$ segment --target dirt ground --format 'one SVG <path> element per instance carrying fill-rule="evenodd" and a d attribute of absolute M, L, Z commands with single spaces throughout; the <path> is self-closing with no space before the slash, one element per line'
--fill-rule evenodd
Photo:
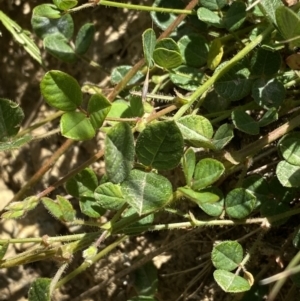
<path fill-rule="evenodd" d="M 159 273 L 159 286 L 157 296 L 157 301 L 192 300 L 231 300 L 231 296 L 225 297 L 221 290 L 213 281 L 210 254 L 214 241 L 227 239 L 235 232 L 239 232 L 238 237 L 246 234 L 252 229 L 225 228 L 223 229 L 204 231 L 200 229 L 191 231 L 164 231 L 157 233 L 149 233 L 139 237 L 134 237 L 123 243 L 107 257 L 74 279 L 54 294 L 53 300 L 96 300 L 103 300 L 125 301 L 135 294 L 132 288 L 133 273 L 115 280 L 96 293 L 82 298 L 78 296 L 103 281 L 108 280 L 117 273 L 125 269 L 136 260 L 177 240 L 176 244 L 155 257 L 154 261 Z M 97 33 L 87 55 L 102 66 L 102 70 L 91 67 L 83 62 L 79 62 L 72 65 L 60 62 L 43 51 L 41 41 L 35 38 L 47 63 L 47 70 L 58 69 L 68 73 L 77 79 L 80 84 L 87 82 L 98 84 L 102 88 L 110 88 L 108 75 L 114 67 L 125 64 L 135 64 L 142 56 L 141 34 L 152 25 L 149 13 L 102 7 L 95 9 L 83 10 L 74 14 L 75 32 L 86 22 L 94 22 Z M 45 71 L 15 42 L 9 32 L 0 24 L 0 96 L 13 100 L 20 104 L 25 113 L 24 128 L 51 113 L 42 100 L 39 88 L 39 83 Z M 30 143 L 18 151 L 0 153 L 0 212 L 7 205 L 13 196 L 64 141 L 65 139 L 59 135 L 53 135 L 48 138 Z M 67 228 L 56 220 L 41 205 L 21 220 L 0 221 L 0 238 L 17 238 L 63 235 L 81 231 L 77 228 Z M 57 263 L 50 261 L 43 261 L 12 268 L 0 270 L 0 300 L 27 300 L 27 295 L 30 284 L 36 277 L 53 277 L 58 267 Z M 55 165 L 33 189 L 32 193 L 38 193 L 64 175 L 70 170 L 86 160 L 101 147 L 101 136 L 90 141 L 75 144 Z M 30 20 L 32 9 L 43 1 L 0 0 L 0 9 L 18 23 L 22 28 L 31 30 Z M 9 248 L 7 256 L 11 256 L 25 250 L 31 246 L 19 244 Z M 39 135 L 57 128 L 57 121 L 45 126 Z M 80 264 L 80 256 L 76 256 L 67 271 L 70 271 Z M 103 167 L 103 162 L 95 162 L 92 167 L 100 174 Z M 158 218 L 166 223 L 170 217 L 166 214 Z M 253 266 L 260 270 L 260 263 L 253 260 Z M 57 189 L 53 195 L 64 193 L 64 189 Z M 191 203 L 184 206 L 194 207 Z M 133 1 L 133 3 L 140 3 L 143 1 Z"/>

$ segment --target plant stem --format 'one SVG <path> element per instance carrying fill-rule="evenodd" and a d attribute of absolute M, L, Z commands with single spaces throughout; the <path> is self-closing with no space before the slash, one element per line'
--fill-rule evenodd
<path fill-rule="evenodd" d="M 182 106 L 174 116 L 174 120 L 177 120 L 184 115 L 184 114 L 200 96 L 210 88 L 216 81 L 218 79 L 232 68 L 235 64 L 241 60 L 251 51 L 258 45 L 262 42 L 262 40 L 272 32 L 274 28 L 271 24 L 266 30 L 259 35 L 251 42 L 239 52 L 229 61 L 221 68 L 216 72 L 201 86 L 190 96 L 188 103 Z"/>
<path fill-rule="evenodd" d="M 72 279 L 76 276 L 84 271 L 88 268 L 93 264 L 98 261 L 105 256 L 111 251 L 115 248 L 123 241 L 128 238 L 126 235 L 123 235 L 113 243 L 108 246 L 102 250 L 93 258 L 88 261 L 84 261 L 81 265 L 65 277 L 58 282 L 55 287 L 55 288 L 59 288 L 60 287 Z"/>

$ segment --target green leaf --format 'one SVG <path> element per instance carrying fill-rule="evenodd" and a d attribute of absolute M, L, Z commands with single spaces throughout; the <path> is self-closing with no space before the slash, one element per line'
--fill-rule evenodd
<path fill-rule="evenodd" d="M 76 212 L 70 202 L 65 198 L 61 196 L 57 196 L 57 197 L 56 201 L 53 200 L 49 198 L 45 197 L 42 198 L 42 202 L 44 205 L 54 217 L 63 222 L 72 222 L 75 218 Z"/>
<path fill-rule="evenodd" d="M 5 207 L 6 212 L 5 212 L 0 216 L 4 219 L 6 219 L 19 218 L 25 216 L 27 212 L 34 209 L 39 203 L 39 198 L 35 196 L 29 196 L 22 201 L 20 202 L 13 202 L 9 204 L 9 205 Z"/>
<path fill-rule="evenodd" d="M 153 173 L 149 173 L 138 170 L 132 170 L 128 178 L 121 184 L 121 188 L 125 199 L 140 215 L 148 213 L 159 209 L 165 206 L 171 199 L 173 194 L 172 187 L 171 183 L 164 177 L 160 175 Z"/>
<path fill-rule="evenodd" d="M 226 4 L 227 6 L 227 1 L 225 0 L 199 0 L 199 3 L 204 7 L 210 10 L 218 10 L 222 9 Z"/>
<path fill-rule="evenodd" d="M 237 242 L 235 241 L 224 241 L 214 246 L 211 255 L 212 262 L 215 267 L 215 268 L 224 270 L 229 271 L 231 271 L 237 268 L 243 259 L 243 249 L 241 245 Z"/>
<path fill-rule="evenodd" d="M 269 109 L 275 107 L 275 108 L 279 108 L 282 104 L 285 98 L 285 88 L 283 84 L 281 82 L 274 78 L 270 79 L 259 79 L 254 82 L 252 89 L 252 96 L 257 104 L 261 106 L 266 109 Z"/>
<path fill-rule="evenodd" d="M 100 128 L 105 120 L 105 119 L 111 108 L 111 104 L 107 99 L 106 97 L 100 94 L 96 93 L 96 94 L 92 95 L 90 99 L 89 98 L 88 106 L 87 110 L 89 114 L 90 120 L 94 128 L 95 129 L 96 129 Z"/>
<path fill-rule="evenodd" d="M 51 106 L 60 110 L 65 111 L 72 111 L 76 109 L 82 102 L 82 93 L 80 87 L 78 83 L 74 78 L 67 74 L 63 72 L 57 70 L 53 70 L 46 73 L 41 82 L 40 85 L 41 92 L 47 103 Z"/>
<path fill-rule="evenodd" d="M 233 128 L 231 124 L 224 123 L 219 127 L 215 133 L 212 142 L 217 150 L 220 150 L 224 148 L 232 139 L 234 137 Z"/>
<path fill-rule="evenodd" d="M 300 166 L 293 165 L 286 161 L 280 161 L 277 165 L 276 170 L 276 174 L 281 184 L 285 187 L 299 187 L 300 185 Z"/>
<path fill-rule="evenodd" d="M 194 34 L 190 34 L 182 37 L 177 43 L 179 47 L 181 55 L 184 61 L 184 63 L 190 66 L 197 68 L 203 66 L 206 62 L 208 54 L 208 46 L 206 41 L 205 38 L 200 35 Z"/>
<path fill-rule="evenodd" d="M 35 43 L 31 36 L 27 34 L 25 30 L 22 28 L 5 14 L 1 11 L 0 12 L 0 20 L 6 28 L 13 36 L 16 41 L 22 46 L 27 53 L 41 65 L 43 65 L 42 59 L 41 55 L 40 50 Z"/>
<path fill-rule="evenodd" d="M 270 194 L 269 187 L 267 182 L 264 178 L 259 175 L 253 175 L 244 179 L 243 184 L 242 182 L 242 187 L 253 194 L 256 198 L 256 207 L 257 207 L 263 202 L 268 202 L 270 198 Z"/>
<path fill-rule="evenodd" d="M 184 139 L 190 142 L 193 146 L 198 147 L 205 147 L 214 149 L 214 145 L 212 144 L 211 140 L 213 133 L 213 128 L 209 120 L 202 116 L 198 115 L 186 115 L 188 116 L 181 117 L 176 123 Z"/>
<path fill-rule="evenodd" d="M 259 134 L 260 129 L 259 126 L 258 122 L 257 122 L 249 115 L 244 111 L 240 109 L 237 109 L 232 112 L 231 116 L 234 126 L 241 131 L 251 135 L 255 135 Z"/>
<path fill-rule="evenodd" d="M 75 52 L 80 55 L 84 55 L 87 51 L 89 47 L 93 40 L 95 32 L 95 27 L 93 23 L 87 23 L 82 26 L 77 34 L 75 42 Z"/>
<path fill-rule="evenodd" d="M 283 6 L 283 2 L 280 0 L 265 0 L 260 2 L 260 8 L 266 17 L 268 18 L 269 22 L 274 24 L 277 25 L 275 16 L 277 8 Z"/>
<path fill-rule="evenodd" d="M 33 10 L 33 15 L 35 15 L 48 18 L 51 19 L 58 19 L 61 17 L 61 13 L 54 4 L 41 4 L 41 5 L 35 6 Z"/>
<path fill-rule="evenodd" d="M 98 218 L 103 215 L 106 211 L 106 210 L 101 207 L 95 199 L 94 196 L 92 197 L 80 197 L 79 202 L 81 212 L 87 216 L 93 218 Z"/>
<path fill-rule="evenodd" d="M 275 108 L 271 108 L 264 114 L 258 122 L 259 126 L 259 127 L 263 127 L 268 125 L 278 120 L 278 110 Z"/>
<path fill-rule="evenodd" d="M 136 269 L 134 273 L 134 280 L 135 278 L 133 285 L 138 295 L 148 296 L 152 296 L 156 293 L 158 286 L 158 281 L 157 270 L 155 266 L 152 261 L 149 261 L 140 268 Z"/>
<path fill-rule="evenodd" d="M 89 118 L 87 118 L 85 114 L 81 112 L 68 112 L 64 114 L 63 114 L 60 121 L 60 127 L 62 135 L 68 138 L 79 141 L 88 140 L 94 137 L 96 133 L 94 128 Z"/>
<path fill-rule="evenodd" d="M 220 162 L 214 159 L 208 158 L 206 158 L 199 161 L 196 166 L 194 175 L 194 179 L 192 187 L 195 190 L 199 190 L 204 188 L 212 184 L 218 180 L 222 175 L 224 173 L 225 169 L 224 165 Z"/>
<path fill-rule="evenodd" d="M 69 41 L 73 35 L 74 27 L 73 19 L 70 14 L 66 14 L 62 16 L 60 15 L 53 15 L 57 18 L 50 17 L 45 16 L 40 10 L 40 6 L 36 6 L 33 10 L 33 16 L 32 14 L 31 24 L 33 29 L 37 36 L 43 39 L 47 36 L 55 33 L 59 33 L 63 35 Z M 45 5 L 55 7 L 54 5 L 44 4 Z"/>
<path fill-rule="evenodd" d="M 299 132 L 295 132 L 285 136 L 280 140 L 279 144 L 279 148 L 282 155 L 285 160 L 290 164 L 300 166 L 300 141 Z"/>
<path fill-rule="evenodd" d="M 54 33 L 56 34 L 47 35 L 44 39 L 43 44 L 44 42 L 44 48 L 52 55 L 58 59 L 62 60 L 63 62 L 72 63 L 76 62 L 77 61 L 77 57 L 73 49 L 69 46 L 68 41 L 61 33 Z"/>
<path fill-rule="evenodd" d="M 191 186 L 196 163 L 196 156 L 194 151 L 192 148 L 188 148 L 184 154 L 181 161 L 185 178 L 187 186 Z"/>
<path fill-rule="evenodd" d="M 64 11 L 72 8 L 76 6 L 78 2 L 77 0 L 53 0 L 53 2 L 60 10 L 64 10 Z"/>
<path fill-rule="evenodd" d="M 98 185 L 98 182 L 97 177 L 95 173 L 92 169 L 88 168 L 86 168 L 80 172 L 66 182 L 65 187 L 68 193 L 75 197 L 93 197 L 94 195 L 94 191 Z"/>
<path fill-rule="evenodd" d="M 119 66 L 113 69 L 111 75 L 111 83 L 114 84 L 118 84 L 124 77 L 132 68 L 132 66 L 124 65 L 123 66 Z M 132 85 L 136 83 L 137 81 L 141 80 L 144 76 L 144 74 L 140 71 L 138 71 L 131 79 L 127 84 L 128 85 Z"/>
<path fill-rule="evenodd" d="M 105 141 L 105 163 L 106 173 L 110 181 L 114 183 L 119 183 L 126 179 L 130 172 L 132 168 L 135 154 L 134 149 L 134 143 L 132 131 L 130 127 L 127 123 L 118 123 L 110 129 L 106 136 Z"/>
<path fill-rule="evenodd" d="M 256 204 L 256 197 L 250 192 L 243 188 L 235 188 L 228 193 L 225 199 L 225 208 L 226 212 L 230 218 L 238 219 L 242 219 L 247 217 L 252 211 L 254 208 Z"/>
<path fill-rule="evenodd" d="M 251 60 L 251 74 L 257 76 L 271 76 L 277 72 L 280 68 L 281 62 L 281 57 L 279 52 L 275 51 L 268 51 L 261 48 L 259 48 L 254 54 Z"/>
<path fill-rule="evenodd" d="M 166 13 L 154 12 L 154 11 L 150 13 L 150 14 L 153 21 L 160 29 L 164 31 L 168 26 L 176 20 L 178 15 L 170 13 Z M 165 0 L 155 0 L 153 4 L 153 7 L 171 8 L 180 9 L 184 9 L 185 5 L 184 4 L 181 0 L 171 0 L 173 1 Z M 182 23 L 183 22 L 179 23 L 182 24 Z"/>
<path fill-rule="evenodd" d="M 284 39 L 287 40 L 293 39 L 289 43 L 289 44 L 291 48 L 298 47 L 300 46 L 300 17 L 291 9 L 285 6 L 281 6 L 276 9 L 276 18 L 277 26 Z"/>
<path fill-rule="evenodd" d="M 132 112 L 130 107 L 127 101 L 121 100 L 117 100 L 113 102 L 110 110 L 107 116 L 107 117 L 120 118 L 127 118 L 134 117 L 133 115 L 132 117 Z"/>
<path fill-rule="evenodd" d="M 235 65 L 227 72 L 216 81 L 214 85 L 216 92 L 222 97 L 231 101 L 236 101 L 241 99 L 249 94 L 251 90 L 252 84 L 252 79 L 250 79 L 250 70 L 246 67 L 244 63 L 240 62 Z"/>
<path fill-rule="evenodd" d="M 216 202 L 208 203 L 209 202 L 204 203 L 200 203 L 198 204 L 201 209 L 207 214 L 210 216 L 216 217 L 221 215 L 223 213 L 224 209 L 224 197 L 222 191 L 216 187 L 210 187 L 200 191 L 203 192 L 210 192 L 218 196 L 219 198 L 220 199 Z"/>
<path fill-rule="evenodd" d="M 126 201 L 123 196 L 120 186 L 112 183 L 111 182 L 107 182 L 98 186 L 95 190 L 94 194 L 96 202 L 103 208 L 106 209 L 113 210 L 117 210 L 121 208 L 125 203 Z"/>
<path fill-rule="evenodd" d="M 200 206 L 200 204 L 210 203 L 214 203 L 218 201 L 219 201 L 219 196 L 209 191 L 204 191 L 196 192 L 193 190 L 189 188 L 185 187 L 181 187 L 177 189 L 186 197 L 194 202 Z"/>
<path fill-rule="evenodd" d="M 234 1 L 230 6 L 225 16 L 222 21 L 225 26 L 226 29 L 232 32 L 238 29 L 246 19 L 246 7 L 245 3 L 238 1 Z"/>
<path fill-rule="evenodd" d="M 13 136 L 17 134 L 20 128 L 20 125 L 24 117 L 24 113 L 20 106 L 12 101 L 8 99 L 2 98 L 0 98 L 0 141 L 2 141 L 6 142 L 8 140 L 5 138 Z"/>
<path fill-rule="evenodd" d="M 220 96 L 213 90 L 213 91 L 208 92 L 204 100 L 203 105 L 203 106 L 208 112 L 213 113 L 219 112 L 225 110 L 229 107 L 231 103 L 230 99 L 224 98 Z"/>
<path fill-rule="evenodd" d="M 181 133 L 174 121 L 165 121 L 163 122 L 153 123 L 147 126 L 140 134 L 137 140 L 136 145 L 136 153 L 139 161 L 146 166 L 150 166 L 154 168 L 162 170 L 166 170 L 174 168 L 178 165 L 183 154 L 183 146 L 184 148 L 183 139 Z"/>
<path fill-rule="evenodd" d="M 175 41 L 169 38 L 165 38 L 157 42 L 155 49 L 153 53 L 153 58 L 156 64 L 162 68 L 168 69 L 172 69 L 177 67 L 181 65 L 183 61 L 182 57 L 181 56 L 179 48 Z"/>
<path fill-rule="evenodd" d="M 170 74 L 170 80 L 177 86 L 185 90 L 191 91 L 195 91 L 201 84 L 203 80 L 204 74 L 200 72 L 197 68 L 182 65 L 178 67 L 173 69 L 172 70 L 169 74 Z"/>
<path fill-rule="evenodd" d="M 143 48 L 144 55 L 148 68 L 152 68 L 154 66 L 153 61 L 153 52 L 155 48 L 156 42 L 156 35 L 153 29 L 148 29 L 144 31 L 142 36 Z"/>
<path fill-rule="evenodd" d="M 27 135 L 20 137 L 15 137 L 6 139 L 2 139 L 6 141 L 1 141 L 0 144 L 0 151 L 6 151 L 20 148 L 21 147 L 25 144 L 26 144 L 32 139 L 31 135 Z"/>
<path fill-rule="evenodd" d="M 222 20 L 219 15 L 204 7 L 200 7 L 197 11 L 197 15 L 199 19 L 207 24 L 218 28 L 222 28 L 223 27 Z"/>
<path fill-rule="evenodd" d="M 279 202 L 275 200 L 270 200 L 263 202 L 260 209 L 261 216 L 269 218 L 275 215 L 283 214 L 284 213 L 290 211 L 290 207 L 289 204 L 283 202 Z M 286 217 L 276 221 L 269 220 L 272 226 L 279 226 L 285 223 L 286 223 L 289 218 L 290 217 Z"/>
<path fill-rule="evenodd" d="M 50 286 L 52 279 L 48 278 L 38 278 L 32 282 L 28 293 L 28 300 L 31 301 L 49 301 L 51 300 L 50 295 Z"/>
<path fill-rule="evenodd" d="M 248 281 L 240 276 L 236 275 L 231 272 L 223 270 L 216 270 L 213 274 L 215 280 L 218 284 L 225 292 L 230 293 L 237 293 L 244 292 L 250 290 L 251 287 Z"/>
<path fill-rule="evenodd" d="M 73 207 L 69 200 L 63 197 L 58 195 L 57 197 L 57 201 L 62 213 L 62 220 L 67 222 L 71 222 L 75 219 L 76 215 L 76 212 Z"/>

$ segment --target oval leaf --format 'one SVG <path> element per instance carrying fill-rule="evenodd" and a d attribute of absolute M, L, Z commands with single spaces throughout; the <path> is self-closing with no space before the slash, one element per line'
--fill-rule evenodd
<path fill-rule="evenodd" d="M 64 114 L 61 116 L 60 127 L 62 135 L 68 138 L 75 140 L 88 140 L 94 137 L 95 135 L 95 130 L 89 118 L 86 117 L 86 115 L 80 112 L 68 112 Z"/>
<path fill-rule="evenodd" d="M 144 172 L 139 170 L 132 170 L 128 178 L 122 183 L 121 188 L 125 199 L 140 215 L 154 211 L 161 208 L 167 204 L 171 199 L 173 194 L 172 187 L 171 183 L 164 177 L 157 174 Z"/>
<path fill-rule="evenodd" d="M 153 63 L 153 52 L 155 48 L 156 42 L 156 35 L 153 29 L 148 29 L 146 30 L 145 30 L 142 36 L 143 48 L 144 56 L 147 63 L 148 68 L 152 68 L 154 64 Z"/>
<path fill-rule="evenodd" d="M 34 280 L 31 285 L 28 294 L 28 300 L 31 301 L 50 301 L 50 286 L 52 279 L 46 278 L 39 278 L 35 280 Z"/>
<path fill-rule="evenodd" d="M 208 158 L 206 158 L 199 161 L 196 166 L 194 176 L 194 180 L 192 186 L 193 190 L 199 190 L 204 188 L 210 185 L 218 180 L 221 176 L 224 173 L 225 169 L 224 165 L 220 162 L 214 159 Z"/>
<path fill-rule="evenodd" d="M 231 115 L 234 126 L 241 131 L 251 135 L 255 135 L 259 134 L 260 129 L 259 126 L 258 122 L 257 122 L 249 115 L 244 111 L 240 109 L 236 109 L 238 110 L 234 110 Z"/>
<path fill-rule="evenodd" d="M 106 173 L 110 181 L 114 183 L 119 183 L 123 181 L 129 174 L 131 169 L 132 169 L 135 152 L 134 151 L 134 144 L 133 135 L 130 126 L 126 123 L 119 123 L 112 127 L 109 131 L 106 136 L 105 141 L 105 163 Z"/>
<path fill-rule="evenodd" d="M 87 23 L 82 26 L 77 34 L 75 42 L 75 52 L 80 55 L 82 55 L 86 53 L 93 39 L 95 32 L 95 28 L 94 24 L 90 23 Z"/>
<path fill-rule="evenodd" d="M 150 166 L 157 169 L 172 169 L 178 165 L 183 154 L 183 146 L 184 148 L 183 139 L 181 133 L 174 121 L 165 121 L 151 124 L 144 129 L 139 136 L 136 143 L 136 153 L 139 161 L 146 166 Z"/>
<path fill-rule="evenodd" d="M 280 140 L 279 144 L 279 148 L 284 159 L 290 164 L 300 166 L 300 141 L 299 132 L 295 132 L 286 136 L 282 139 Z"/>
<path fill-rule="evenodd" d="M 286 187 L 299 187 L 300 185 L 300 166 L 293 165 L 286 161 L 280 161 L 277 165 L 276 170 L 276 174 L 281 184 Z"/>
<path fill-rule="evenodd" d="M 72 111 L 76 109 L 82 102 L 82 94 L 81 89 L 78 83 L 74 78 L 67 74 L 63 72 L 57 70 L 53 70 L 46 73 L 41 82 L 40 85 L 41 92 L 47 103 L 51 106 L 60 110 L 65 111 Z"/>

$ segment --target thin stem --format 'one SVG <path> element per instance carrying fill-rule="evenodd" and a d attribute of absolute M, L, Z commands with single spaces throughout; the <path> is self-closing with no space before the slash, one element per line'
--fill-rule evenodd
<path fill-rule="evenodd" d="M 273 31 L 274 27 L 271 25 L 263 32 L 259 35 L 251 42 L 234 56 L 231 60 L 216 72 L 201 86 L 190 96 L 188 103 L 182 106 L 174 116 L 174 120 L 178 120 L 192 105 L 195 101 L 215 83 L 217 79 L 218 79 L 232 68 L 235 64 L 241 60 L 257 46 L 261 43 L 263 39 L 267 36 Z"/>

